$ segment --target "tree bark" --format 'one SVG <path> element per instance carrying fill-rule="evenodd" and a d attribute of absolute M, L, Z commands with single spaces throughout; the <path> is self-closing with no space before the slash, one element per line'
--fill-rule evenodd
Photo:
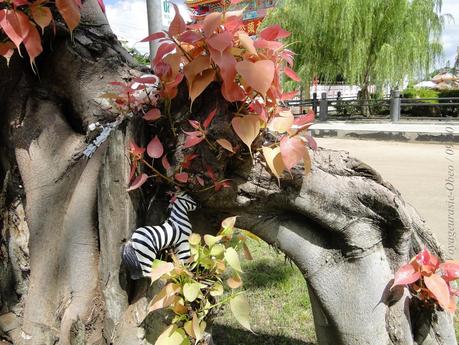
<path fill-rule="evenodd" d="M 71 40 L 59 30 L 51 49 L 37 59 L 40 78 L 32 73 L 26 61 L 15 56 L 9 68 L 0 63 L 0 179 L 1 183 L 0 210 L 2 214 L 0 248 L 0 344 L 152 344 L 163 327 L 159 314 L 146 316 L 147 301 L 153 292 L 146 282 L 131 282 L 121 264 L 120 247 L 136 226 L 145 223 L 159 224 L 165 208 L 161 199 L 138 192 L 129 195 L 126 191 L 129 164 L 126 158 L 127 142 L 144 131 L 136 119 L 121 125 L 90 160 L 79 158 L 90 136 L 88 125 L 93 122 L 114 120 L 100 106 L 98 96 L 106 90 L 108 82 L 138 75 L 139 71 L 113 35 L 95 0 L 84 2 L 81 24 Z M 403 200 L 397 191 L 369 167 L 341 152 L 320 149 L 314 154 L 312 174 L 305 176 L 298 170 L 278 186 L 259 157 L 255 156 L 254 163 L 226 157 L 214 162 L 218 170 L 228 172 L 235 185 L 221 192 L 193 193 L 203 206 L 193 220 L 193 226 L 212 231 L 225 215 L 239 215 L 239 226 L 251 229 L 268 242 L 276 246 L 295 262 L 304 275 L 310 292 L 319 344 L 456 344 L 451 317 L 440 311 L 427 315 L 416 311 L 405 292 L 389 293 L 394 271 L 424 245 L 441 255 L 436 242 L 415 210 Z M 206 107 L 215 107 L 206 100 L 215 98 L 224 119 L 231 116 L 230 107 L 211 89 L 194 104 L 206 114 Z M 183 119 L 188 103 L 180 96 L 173 108 L 173 115 Z"/>

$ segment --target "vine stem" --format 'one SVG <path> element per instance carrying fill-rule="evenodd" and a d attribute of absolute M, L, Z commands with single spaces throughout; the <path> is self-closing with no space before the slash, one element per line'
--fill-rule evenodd
<path fill-rule="evenodd" d="M 150 164 L 144 159 L 142 159 L 142 163 L 144 164 L 148 167 L 156 174 L 167 181 L 175 185 L 181 186 L 181 185 L 175 182 L 175 181 L 159 172 L 158 170 L 153 167 L 154 166 Z"/>

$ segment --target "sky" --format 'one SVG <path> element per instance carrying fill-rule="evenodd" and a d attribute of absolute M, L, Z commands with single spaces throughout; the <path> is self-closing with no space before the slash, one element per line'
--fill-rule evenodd
<path fill-rule="evenodd" d="M 126 40 L 130 47 L 134 47 L 142 53 L 148 53 L 148 44 L 144 43 L 136 43 L 148 35 L 146 11 L 146 0 L 105 0 L 107 17 L 114 32 L 120 40 Z M 442 40 L 444 51 L 444 57 L 438 66 L 444 66 L 445 62 L 449 60 L 452 66 L 455 62 L 456 50 L 459 45 L 459 0 L 443 0 L 442 14 L 450 14 L 454 17 L 455 21 L 447 20 L 445 24 Z M 186 8 L 183 4 L 184 0 L 169 0 L 178 4 L 182 14 L 186 14 Z M 148 0 L 151 1 L 161 1 L 159 0 Z"/>

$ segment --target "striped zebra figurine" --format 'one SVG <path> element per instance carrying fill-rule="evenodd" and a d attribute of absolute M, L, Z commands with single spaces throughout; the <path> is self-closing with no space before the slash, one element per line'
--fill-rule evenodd
<path fill-rule="evenodd" d="M 188 217 L 187 213 L 196 209 L 198 204 L 186 193 L 178 193 L 172 203 L 171 210 L 169 218 L 161 225 L 153 226 L 144 226 L 135 230 L 130 240 L 124 246 L 122 256 L 123 261 L 127 268 L 132 279 L 137 279 L 150 276 L 152 264 L 162 250 L 170 248 L 173 249 L 178 258 L 183 261 L 190 258 L 190 248 L 188 238 L 192 231 L 192 227 Z"/>

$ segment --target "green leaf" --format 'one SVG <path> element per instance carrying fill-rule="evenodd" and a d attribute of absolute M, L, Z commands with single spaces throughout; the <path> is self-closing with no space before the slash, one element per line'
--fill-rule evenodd
<path fill-rule="evenodd" d="M 217 243 L 222 239 L 222 236 L 214 236 L 206 234 L 205 236 L 204 234 L 204 240 L 207 246 L 210 247 L 211 247 Z"/>
<path fill-rule="evenodd" d="M 169 273 L 174 269 L 174 265 L 169 262 L 165 262 L 158 259 L 154 260 L 152 264 L 151 281 L 152 283 L 160 278 L 165 274 Z"/>
<path fill-rule="evenodd" d="M 230 266 L 234 269 L 239 272 L 242 272 L 242 269 L 240 265 L 240 262 L 238 254 L 234 248 L 230 247 L 228 248 L 227 248 L 224 255 L 225 259 Z"/>
<path fill-rule="evenodd" d="M 215 297 L 216 296 L 221 296 L 223 294 L 224 290 L 223 285 L 221 283 L 217 282 L 212 287 L 210 291 L 210 295 Z"/>
<path fill-rule="evenodd" d="M 210 251 L 210 255 L 213 257 L 217 257 L 219 258 L 223 256 L 225 249 L 224 245 L 220 244 L 217 244 L 213 246 Z"/>
<path fill-rule="evenodd" d="M 250 326 L 249 317 L 249 312 L 250 308 L 247 300 L 245 296 L 241 294 L 239 294 L 230 300 L 230 308 L 233 314 L 236 319 L 243 327 L 252 332 L 253 332 Z"/>
<path fill-rule="evenodd" d="M 251 232 L 247 230 L 242 229 L 238 230 L 244 235 L 247 237 L 257 241 L 260 242 L 261 240 L 258 236 Z"/>
<path fill-rule="evenodd" d="M 199 296 L 200 292 L 200 284 L 198 283 L 186 283 L 183 288 L 183 290 L 184 296 L 187 301 L 192 302 Z"/>
<path fill-rule="evenodd" d="M 191 345 L 190 341 L 189 339 L 185 333 L 184 329 L 180 328 L 179 328 L 175 325 L 171 325 L 160 335 L 155 343 L 155 345 Z"/>

